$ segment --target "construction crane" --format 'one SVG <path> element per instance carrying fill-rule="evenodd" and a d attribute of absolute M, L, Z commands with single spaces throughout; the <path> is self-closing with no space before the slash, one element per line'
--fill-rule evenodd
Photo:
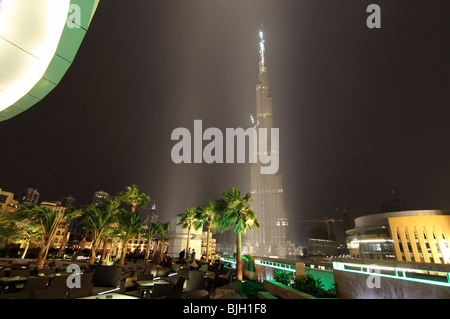
<path fill-rule="evenodd" d="M 326 223 L 327 226 L 328 240 L 330 256 L 332 255 L 331 242 L 331 237 L 329 224 L 330 222 L 333 223 L 334 232 L 336 236 L 336 233 L 335 222 L 342 222 L 342 220 L 341 219 L 337 219 L 325 217 L 324 219 L 320 220 L 300 220 L 300 222 L 311 223 Z"/>

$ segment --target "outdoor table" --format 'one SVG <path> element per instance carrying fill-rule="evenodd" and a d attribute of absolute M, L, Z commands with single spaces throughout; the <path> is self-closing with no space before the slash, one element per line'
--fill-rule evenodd
<path fill-rule="evenodd" d="M 108 294 L 94 295 L 85 297 L 77 298 L 80 299 L 139 299 L 139 297 L 135 296 L 128 295 L 119 293 L 106 293 Z"/>
<path fill-rule="evenodd" d="M 215 273 L 211 271 L 206 271 L 205 273 L 205 277 L 208 278 L 214 278 L 216 277 L 216 273 Z"/>
<path fill-rule="evenodd" d="M 140 281 L 133 281 L 137 286 L 139 290 L 139 294 L 141 298 L 143 298 L 146 291 L 150 289 L 152 289 L 155 284 L 169 284 L 171 283 L 165 280 L 142 280 Z"/>
<path fill-rule="evenodd" d="M 0 294 L 2 294 L 6 291 L 5 287 L 18 284 L 24 283 L 32 276 L 14 276 L 12 277 L 0 277 L 0 286 L 1 284 L 0 290 L 1 288 Z"/>

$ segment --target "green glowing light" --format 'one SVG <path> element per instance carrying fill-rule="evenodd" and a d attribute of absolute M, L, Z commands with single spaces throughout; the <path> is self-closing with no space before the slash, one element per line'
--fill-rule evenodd
<path fill-rule="evenodd" d="M 358 273 L 366 275 L 377 276 L 402 280 L 410 281 L 439 286 L 450 287 L 450 273 L 446 272 L 437 272 L 443 275 L 430 274 L 430 271 L 424 270 L 395 267 L 390 267 L 374 265 L 356 264 L 351 263 L 333 262 L 333 266 L 334 270 Z"/>

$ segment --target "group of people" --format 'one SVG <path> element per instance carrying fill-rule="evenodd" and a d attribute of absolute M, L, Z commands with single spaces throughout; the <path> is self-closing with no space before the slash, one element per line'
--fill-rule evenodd
<path fill-rule="evenodd" d="M 196 257 L 195 259 L 196 254 L 195 249 L 192 249 L 192 253 L 189 247 L 189 249 L 188 250 L 184 249 L 179 253 L 179 259 L 181 263 L 183 263 L 187 261 L 185 260 L 195 261 Z"/>

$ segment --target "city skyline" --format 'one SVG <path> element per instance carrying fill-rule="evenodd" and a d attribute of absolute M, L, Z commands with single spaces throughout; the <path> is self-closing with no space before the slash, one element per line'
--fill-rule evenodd
<path fill-rule="evenodd" d="M 202 119 L 205 127 L 251 127 L 249 116 L 254 113 L 258 63 L 258 29 L 264 24 L 271 96 L 276 103 L 275 127 L 280 128 L 280 173 L 283 177 L 285 205 L 294 242 L 306 247 L 306 226 L 298 221 L 334 216 L 335 208 L 349 212 L 353 218 L 378 212 L 377 188 L 384 204 L 394 190 L 407 204 L 408 209 L 449 209 L 450 203 L 447 193 L 450 188 L 449 152 L 445 142 L 450 136 L 447 121 L 450 103 L 449 23 L 450 4 L 412 1 L 407 6 L 400 1 L 380 2 L 382 17 L 381 29 L 373 30 L 366 27 L 367 4 L 348 1 L 333 2 L 313 1 L 282 2 L 273 0 L 215 2 L 198 0 L 187 3 L 176 1 L 149 1 L 132 5 L 117 0 L 101 1 L 75 60 L 59 85 L 43 100 L 25 112 L 0 124 L 0 134 L 5 145 L 1 156 L 0 185 L 1 190 L 17 193 L 28 187 L 40 189 L 41 200 L 58 200 L 71 194 L 81 206 L 88 203 L 99 189 L 114 195 L 133 183 L 157 202 L 161 220 L 168 220 L 190 207 L 201 205 L 208 199 L 218 199 L 229 187 L 238 187 L 243 193 L 250 192 L 250 164 L 174 164 L 170 157 L 172 147 L 171 132 L 178 127 L 192 128 L 194 119 Z"/>

